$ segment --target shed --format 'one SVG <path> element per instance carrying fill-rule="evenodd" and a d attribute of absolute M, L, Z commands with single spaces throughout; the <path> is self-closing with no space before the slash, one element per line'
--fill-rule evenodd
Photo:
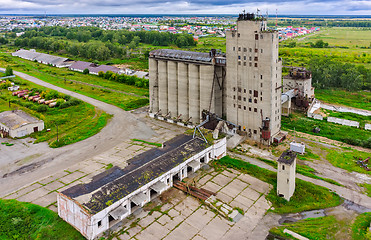
<path fill-rule="evenodd" d="M 23 137 L 30 134 L 34 132 L 42 131 L 44 128 L 44 122 L 20 110 L 14 110 L 12 111 L 7 111 L 0 113 L 0 132 L 3 137 L 9 136 L 13 138 L 19 137 Z"/>

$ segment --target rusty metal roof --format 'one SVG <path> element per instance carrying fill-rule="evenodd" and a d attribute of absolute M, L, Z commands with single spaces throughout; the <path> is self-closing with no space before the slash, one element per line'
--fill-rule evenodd
<path fill-rule="evenodd" d="M 207 63 L 211 63 L 213 58 L 211 57 L 210 53 L 197 52 L 187 51 L 168 49 L 158 49 L 150 52 L 150 57 L 161 58 L 169 59 L 173 59 L 189 61 L 193 61 Z"/>

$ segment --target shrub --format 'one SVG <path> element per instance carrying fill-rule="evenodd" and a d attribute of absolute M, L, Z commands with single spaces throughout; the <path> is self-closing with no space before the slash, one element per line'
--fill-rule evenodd
<path fill-rule="evenodd" d="M 45 105 L 39 105 L 37 108 L 37 112 L 46 112 L 48 109 L 49 108 Z"/>
<path fill-rule="evenodd" d="M 5 71 L 5 75 L 8 76 L 9 76 L 13 75 L 13 71 L 11 67 L 9 66 L 7 66 Z"/>
<path fill-rule="evenodd" d="M 83 70 L 83 74 L 89 74 L 89 68 L 88 70 L 87 68 Z"/>

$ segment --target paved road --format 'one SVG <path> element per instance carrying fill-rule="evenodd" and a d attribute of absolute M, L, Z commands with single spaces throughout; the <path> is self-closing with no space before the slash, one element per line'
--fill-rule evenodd
<path fill-rule="evenodd" d="M 302 180 L 313 183 L 314 184 L 325 187 L 335 192 L 340 196 L 357 204 L 368 208 L 371 209 L 371 198 L 366 195 L 365 195 L 353 190 L 335 185 L 329 183 L 318 179 L 314 179 L 300 174 L 296 174 L 296 177 Z M 235 156 L 245 161 L 263 168 L 276 172 L 277 170 L 271 166 L 263 162 L 253 158 L 248 157 L 244 155 L 233 153 L 229 153 L 232 155 L 230 156 Z"/>
<path fill-rule="evenodd" d="M 33 161 L 40 163 L 38 167 L 29 172 L 19 175 L 10 176 L 5 178 L 0 178 L 0 196 L 14 191 L 27 184 L 37 181 L 37 180 L 50 175 L 61 169 L 65 168 L 86 159 L 102 153 L 114 147 L 125 140 L 135 138 L 147 139 L 151 137 L 155 134 L 152 129 L 139 119 L 132 114 L 117 107 L 91 98 L 53 85 L 36 78 L 20 72 L 14 71 L 15 75 L 37 84 L 57 91 L 79 99 L 95 106 L 108 113 L 114 115 L 107 125 L 101 132 L 85 140 L 66 146 L 56 149 L 52 149 Z"/>

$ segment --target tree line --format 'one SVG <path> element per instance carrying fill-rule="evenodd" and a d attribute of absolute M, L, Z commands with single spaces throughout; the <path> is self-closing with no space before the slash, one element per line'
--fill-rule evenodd
<path fill-rule="evenodd" d="M 127 49 L 134 49 L 138 47 L 140 43 L 151 44 L 157 46 L 164 46 L 175 45 L 181 48 L 189 47 L 197 45 L 192 35 L 184 34 L 173 34 L 168 32 L 146 31 L 135 31 L 135 32 L 124 30 L 104 30 L 94 27 L 77 27 L 71 28 L 56 26 L 54 27 L 42 27 L 38 29 L 35 28 L 26 30 L 25 33 L 14 41 L 14 46 L 23 47 L 36 48 L 45 50 L 70 54 L 72 56 L 77 56 L 90 59 L 96 59 L 101 61 L 113 58 L 123 58 L 126 54 Z"/>
<path fill-rule="evenodd" d="M 325 57 L 317 57 L 310 60 L 308 64 L 308 68 L 312 73 L 312 82 L 313 86 L 320 89 L 339 88 L 345 89 L 349 91 L 367 90 L 371 90 L 371 70 L 366 68 L 364 65 L 357 65 L 335 61 Z"/>

